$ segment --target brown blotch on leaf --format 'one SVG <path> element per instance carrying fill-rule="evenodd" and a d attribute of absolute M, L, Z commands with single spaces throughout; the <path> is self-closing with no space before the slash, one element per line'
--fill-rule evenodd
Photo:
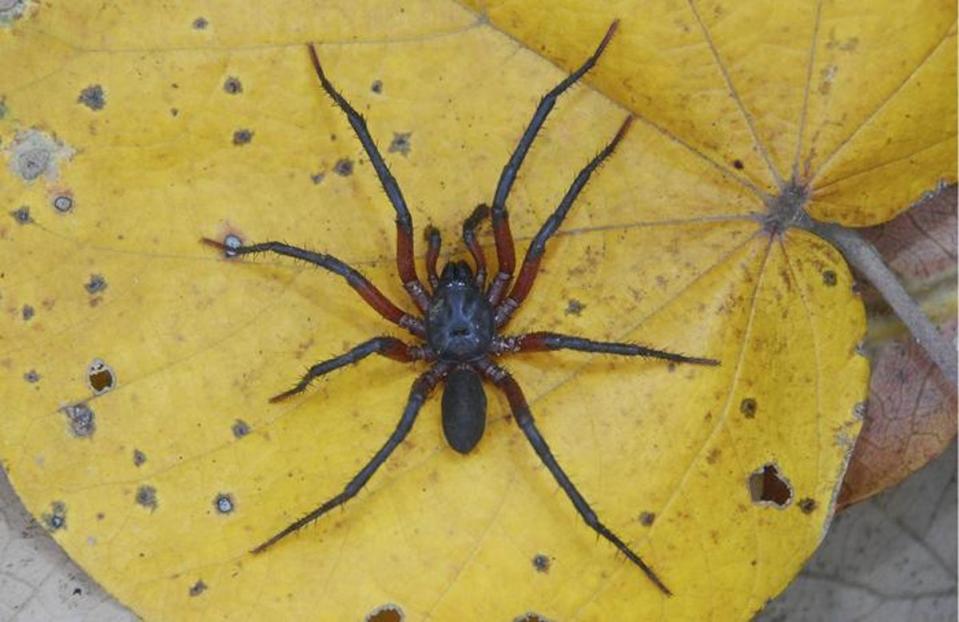
<path fill-rule="evenodd" d="M 806 497 L 799 501 L 797 505 L 804 514 L 810 514 L 816 510 L 818 506 L 817 502 L 814 499 Z"/>
<path fill-rule="evenodd" d="M 656 517 L 655 513 L 646 511 L 643 511 L 639 516 L 639 520 L 642 525 L 647 527 L 652 526 L 655 521 Z"/>
<path fill-rule="evenodd" d="M 154 511 L 158 506 L 156 490 L 153 486 L 145 485 L 139 487 L 136 493 L 135 498 L 137 504 Z"/>
<path fill-rule="evenodd" d="M 832 270 L 826 270 L 822 272 L 823 283 L 827 286 L 831 287 L 836 285 L 837 281 L 837 277 L 836 273 Z"/>
<path fill-rule="evenodd" d="M 758 408 L 756 400 L 752 398 L 746 398 L 741 401 L 740 408 L 741 413 L 747 418 L 753 418 L 756 413 Z"/>

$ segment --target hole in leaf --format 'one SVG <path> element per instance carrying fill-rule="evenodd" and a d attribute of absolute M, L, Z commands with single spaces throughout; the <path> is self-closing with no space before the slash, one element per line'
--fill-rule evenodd
<path fill-rule="evenodd" d="M 749 490 L 753 502 L 763 505 L 772 505 L 781 509 L 790 503 L 792 496 L 792 489 L 789 483 L 780 473 L 777 467 L 773 464 L 766 464 L 760 469 L 751 474 L 748 481 Z"/>
<path fill-rule="evenodd" d="M 88 384 L 95 394 L 99 395 L 107 392 L 114 388 L 116 382 L 114 372 L 110 366 L 100 359 L 94 359 L 87 368 L 87 376 Z"/>
<path fill-rule="evenodd" d="M 73 198 L 68 195 L 59 195 L 54 198 L 52 203 L 55 210 L 61 213 L 69 212 L 73 206 Z"/>
<path fill-rule="evenodd" d="M 403 622 L 405 615 L 402 609 L 397 605 L 391 603 L 387 603 L 376 608 L 369 613 L 365 618 L 365 622 Z"/>
<path fill-rule="evenodd" d="M 41 518 L 48 531 L 54 531 L 66 528 L 66 505 L 61 501 L 56 501 L 51 504 L 51 512 L 43 514 Z"/>
<path fill-rule="evenodd" d="M 224 514 L 228 514 L 233 512 L 235 508 L 235 504 L 231 495 L 227 493 L 219 493 L 214 500 L 214 506 L 219 513 Z"/>

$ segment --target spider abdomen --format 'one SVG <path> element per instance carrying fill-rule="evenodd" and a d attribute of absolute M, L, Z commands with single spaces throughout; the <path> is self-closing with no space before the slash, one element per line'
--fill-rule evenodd
<path fill-rule="evenodd" d="M 466 454 L 472 450 L 482 437 L 485 429 L 486 399 L 480 376 L 470 368 L 453 369 L 447 376 L 442 401 L 442 419 L 444 434 L 449 445 L 459 453 Z"/>

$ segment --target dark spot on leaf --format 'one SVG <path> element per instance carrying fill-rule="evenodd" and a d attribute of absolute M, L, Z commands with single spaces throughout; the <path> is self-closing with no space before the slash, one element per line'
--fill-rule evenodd
<path fill-rule="evenodd" d="M 79 587 L 75 587 L 72 593 L 74 596 L 78 596 L 83 594 L 82 589 Z"/>
<path fill-rule="evenodd" d="M 748 487 L 753 502 L 765 505 L 771 504 L 779 508 L 785 507 L 790 501 L 792 497 L 792 491 L 788 481 L 783 478 L 774 464 L 767 464 L 749 476 Z"/>
<path fill-rule="evenodd" d="M 565 313 L 566 315 L 570 315 L 579 316 L 586 305 L 578 300 L 574 299 L 569 299 Z"/>
<path fill-rule="evenodd" d="M 197 581 L 194 585 L 189 588 L 189 594 L 192 598 L 198 596 L 204 592 L 208 587 L 202 579 Z"/>
<path fill-rule="evenodd" d="M 241 81 L 237 77 L 231 76 L 225 80 L 223 87 L 224 91 L 229 94 L 239 94 L 243 92 L 243 87 Z"/>
<path fill-rule="evenodd" d="M 390 153 L 394 153 L 398 152 L 407 157 L 411 149 L 411 132 L 394 132 L 394 136 L 388 149 Z"/>
<path fill-rule="evenodd" d="M 219 493 L 214 500 L 214 506 L 219 513 L 224 514 L 232 513 L 235 508 L 235 504 L 231 495 L 227 493 Z"/>
<path fill-rule="evenodd" d="M 86 87 L 83 89 L 77 99 L 77 102 L 82 104 L 95 111 L 103 109 L 105 105 L 105 96 L 104 91 L 101 85 L 97 84 Z"/>
<path fill-rule="evenodd" d="M 172 108 L 171 107 L 170 112 L 171 116 L 176 117 L 178 116 L 179 112 L 178 108 L 174 108 L 176 107 Z"/>
<path fill-rule="evenodd" d="M 798 502 L 798 506 L 803 513 L 808 514 L 812 513 L 816 510 L 818 506 L 817 502 L 814 499 L 806 497 L 808 498 L 804 498 Z"/>
<path fill-rule="evenodd" d="M 69 422 L 71 431 L 73 435 L 80 438 L 92 436 L 96 430 L 95 415 L 94 411 L 85 403 L 81 402 L 76 404 L 63 407 L 61 411 L 66 415 Z"/>
<path fill-rule="evenodd" d="M 147 457 L 145 453 L 138 449 L 134 449 L 133 454 L 133 462 L 135 466 L 139 467 L 147 461 Z"/>
<path fill-rule="evenodd" d="M 654 512 L 643 511 L 639 516 L 639 520 L 642 525 L 647 527 L 652 526 L 655 520 L 656 516 Z"/>
<path fill-rule="evenodd" d="M 743 170 L 744 168 L 744 164 L 741 160 L 737 159 L 733 161 L 733 166 L 738 170 Z"/>
<path fill-rule="evenodd" d="M 371 91 L 378 94 L 382 93 L 383 85 L 382 80 L 374 80 L 371 85 Z"/>
<path fill-rule="evenodd" d="M 318 184 L 322 182 L 325 177 L 325 172 L 320 171 L 310 176 L 311 180 L 314 184 Z"/>
<path fill-rule="evenodd" d="M 206 28 L 209 23 L 207 19 L 203 17 L 197 17 L 192 23 L 193 28 L 198 30 L 202 30 Z"/>
<path fill-rule="evenodd" d="M 536 554 L 532 559 L 532 563 L 534 568 L 539 572 L 544 573 L 548 573 L 551 565 L 551 561 L 549 557 L 543 554 Z"/>
<path fill-rule="evenodd" d="M 116 381 L 112 368 L 100 359 L 94 359 L 88 367 L 87 376 L 89 385 L 95 394 L 102 394 L 107 392 L 114 388 Z"/>
<path fill-rule="evenodd" d="M 514 618 L 513 622 L 551 622 L 549 619 L 537 613 L 529 611 Z"/>
<path fill-rule="evenodd" d="M 104 277 L 99 274 L 91 274 L 88 282 L 84 286 L 86 290 L 89 294 L 95 294 L 106 289 L 107 283 Z"/>
<path fill-rule="evenodd" d="M 403 622 L 405 615 L 402 609 L 397 605 L 391 603 L 387 603 L 376 608 L 369 612 L 365 618 L 365 622 Z"/>
<path fill-rule="evenodd" d="M 823 283 L 827 286 L 835 286 L 837 282 L 837 277 L 836 273 L 832 270 L 826 270 L 822 272 Z"/>
<path fill-rule="evenodd" d="M 17 223 L 22 225 L 32 222 L 32 218 L 29 212 L 29 206 L 24 205 L 15 210 L 10 212 L 11 215 Z"/>
<path fill-rule="evenodd" d="M 23 376 L 25 381 L 29 383 L 34 383 L 38 382 L 41 377 L 37 371 L 32 369 L 27 372 Z"/>
<path fill-rule="evenodd" d="M 142 485 L 137 490 L 135 497 L 136 503 L 153 511 L 157 509 L 158 503 L 157 496 L 155 487 L 147 485 Z"/>
<path fill-rule="evenodd" d="M 67 195 L 59 195 L 54 198 L 52 202 L 54 209 L 61 213 L 65 213 L 71 210 L 73 206 L 73 198 Z"/>
<path fill-rule="evenodd" d="M 246 129 L 239 129 L 234 132 L 232 141 L 234 145 L 238 146 L 243 145 L 248 143 L 252 140 L 253 134 L 252 130 Z"/>
<path fill-rule="evenodd" d="M 741 401 L 740 408 L 741 413 L 747 418 L 753 418 L 757 411 L 758 406 L 756 400 L 752 398 L 746 398 Z"/>
<path fill-rule="evenodd" d="M 343 158 L 336 162 L 334 166 L 334 172 L 341 176 L 348 176 L 352 174 L 354 166 L 352 161 L 347 158 Z"/>
<path fill-rule="evenodd" d="M 236 438 L 241 438 L 249 434 L 251 429 L 248 423 L 238 418 L 234 423 L 231 428 L 233 433 Z"/>
<path fill-rule="evenodd" d="M 24 304 L 21 311 L 23 320 L 28 322 L 35 314 L 35 309 L 30 305 Z"/>
<path fill-rule="evenodd" d="M 67 511 L 66 506 L 62 501 L 56 501 L 51 504 L 51 513 L 44 513 L 41 517 L 43 523 L 48 531 L 54 531 L 66 528 L 67 524 L 66 519 L 66 515 Z"/>

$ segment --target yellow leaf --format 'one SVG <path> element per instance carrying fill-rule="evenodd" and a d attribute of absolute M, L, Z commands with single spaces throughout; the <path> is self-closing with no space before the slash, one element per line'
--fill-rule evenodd
<path fill-rule="evenodd" d="M 815 179 L 810 210 L 827 218 L 829 206 L 817 200 L 820 178 L 831 182 L 830 205 L 853 204 L 835 217 L 849 223 L 881 220 L 953 169 L 923 159 L 921 180 L 906 178 L 916 167 L 877 139 L 885 118 L 896 141 L 931 158 L 950 138 L 888 118 L 910 92 L 908 75 L 950 41 L 955 13 L 909 21 L 837 15 L 831 4 L 786 18 L 756 4 L 766 29 L 702 5 L 623 5 L 618 13 L 582 12 L 580 3 L 485 4 L 491 23 L 454 3 L 368 2 L 340 7 L 293 0 L 274 10 L 243 5 L 29 5 L 24 16 L 0 27 L 2 200 L 14 214 L 0 226 L 4 426 L 0 427 L 0 458 L 25 503 L 96 580 L 147 619 L 230 617 L 353 620 L 391 602 L 411 620 L 509 620 L 531 610 L 554 620 L 746 618 L 786 584 L 821 539 L 859 422 L 854 408 L 864 398 L 868 365 L 854 350 L 864 330 L 863 312 L 842 258 L 827 243 L 799 230 L 772 235 L 762 220 L 799 162 L 797 181 Z M 398 334 L 332 275 L 278 258 L 226 263 L 197 242 L 201 236 L 285 241 L 333 254 L 359 268 L 394 301 L 410 307 L 395 273 L 393 213 L 349 124 L 319 88 L 303 42 L 313 40 L 331 80 L 366 118 L 409 202 L 417 230 L 432 222 L 457 252 L 459 226 L 475 204 L 487 200 L 539 97 L 566 75 L 533 49 L 575 68 L 590 52 L 615 16 L 622 28 L 588 81 L 564 95 L 525 163 L 508 205 L 520 253 L 586 161 L 608 142 L 629 111 L 641 116 L 615 155 L 596 174 L 546 251 L 541 277 L 508 331 L 550 330 L 639 343 L 722 360 L 717 369 L 557 352 L 510 357 L 505 363 L 524 388 L 544 437 L 602 520 L 639 552 L 676 593 L 669 599 L 584 525 L 510 418 L 507 402 L 490 386 L 487 435 L 466 458 L 444 445 L 437 395 L 428 401 L 411 435 L 355 500 L 258 557 L 247 551 L 340 490 L 394 429 L 417 369 L 375 357 L 316 382 L 304 396 L 273 406 L 265 400 L 294 383 L 308 366 L 378 334 Z M 804 98 L 805 84 L 859 36 L 858 65 L 832 76 L 832 99 Z M 897 80 L 885 63 L 895 50 L 875 51 L 897 28 L 910 35 Z M 862 102 L 843 78 L 879 74 Z M 762 500 L 764 483 L 785 485 L 789 499 Z M 882 198 L 863 204 L 862 187 L 876 175 Z M 955 112 L 937 93 L 936 115 Z M 889 160 L 886 172 L 855 175 Z"/>

